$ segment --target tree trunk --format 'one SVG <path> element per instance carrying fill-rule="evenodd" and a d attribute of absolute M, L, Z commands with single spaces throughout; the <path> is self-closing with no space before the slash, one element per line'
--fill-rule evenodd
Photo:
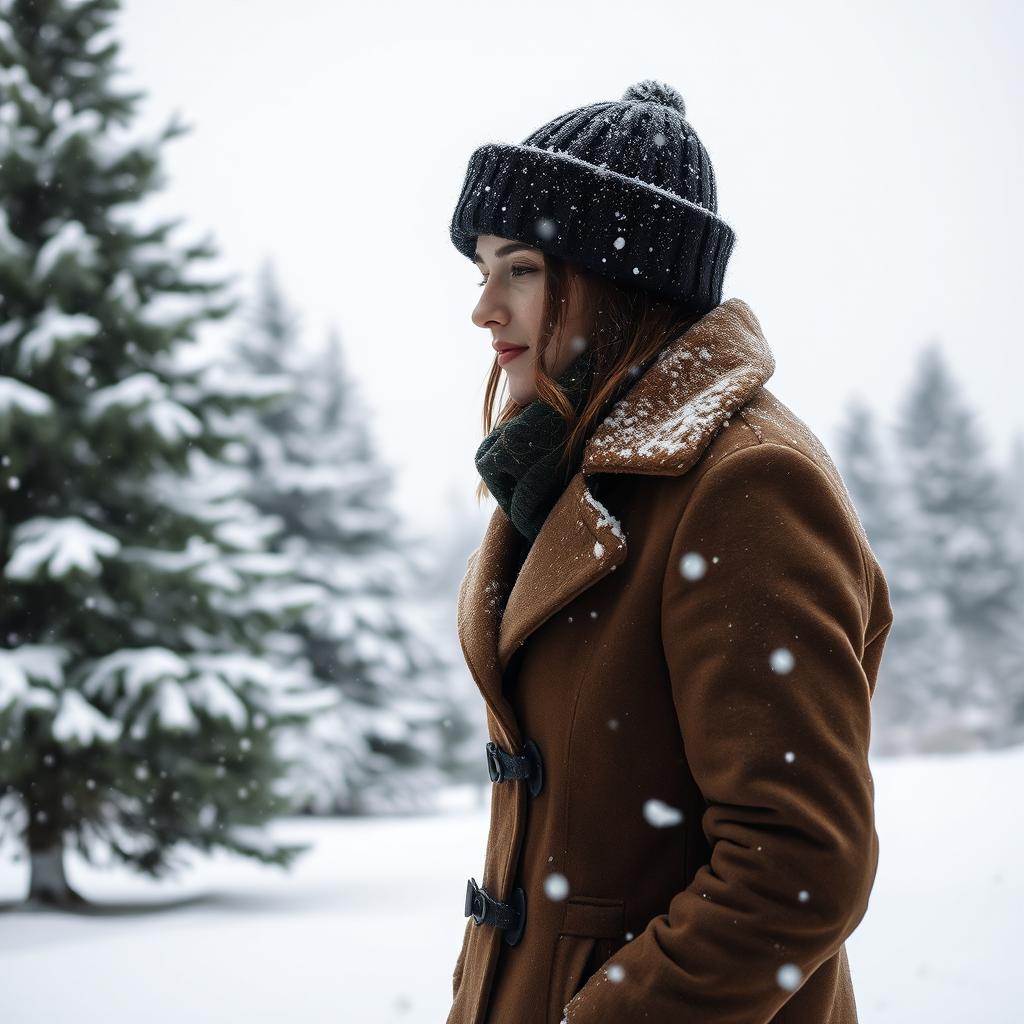
<path fill-rule="evenodd" d="M 30 824 L 29 833 L 30 875 L 29 903 L 62 908 L 72 908 L 88 903 L 67 881 L 64 869 L 62 837 L 51 830 L 34 828 Z"/>

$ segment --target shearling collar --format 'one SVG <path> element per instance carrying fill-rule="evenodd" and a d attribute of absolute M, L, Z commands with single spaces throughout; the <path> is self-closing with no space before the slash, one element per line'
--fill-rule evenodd
<path fill-rule="evenodd" d="M 601 423 L 587 445 L 581 468 L 586 475 L 598 472 L 625 472 L 676 475 L 689 469 L 720 425 L 771 377 L 776 365 L 755 314 L 742 300 L 732 298 L 719 305 L 668 346 Z"/>

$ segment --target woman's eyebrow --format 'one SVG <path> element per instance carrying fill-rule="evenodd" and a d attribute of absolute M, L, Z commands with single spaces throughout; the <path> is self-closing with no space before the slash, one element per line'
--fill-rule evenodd
<path fill-rule="evenodd" d="M 518 250 L 525 250 L 534 251 L 535 247 L 530 246 L 519 242 L 512 242 L 498 248 L 494 253 L 495 257 L 501 257 Z M 478 253 L 474 252 L 473 260 L 478 263 L 484 263 L 483 259 Z"/>

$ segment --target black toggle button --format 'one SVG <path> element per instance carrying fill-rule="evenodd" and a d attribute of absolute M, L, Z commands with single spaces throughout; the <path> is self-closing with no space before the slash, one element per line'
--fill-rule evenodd
<path fill-rule="evenodd" d="M 503 930 L 505 943 L 514 946 L 520 941 L 525 923 L 526 911 L 525 891 L 518 887 L 512 892 L 512 903 L 504 903 L 491 897 L 483 887 L 477 885 L 474 878 L 470 878 L 467 882 L 464 917 L 472 916 L 477 925 L 488 924 Z"/>
<path fill-rule="evenodd" d="M 524 744 L 524 754 L 520 756 L 511 755 L 492 741 L 488 742 L 485 749 L 489 776 L 492 782 L 501 782 L 511 779 L 526 779 L 531 796 L 535 797 L 541 792 L 543 785 L 543 764 L 539 748 L 533 739 L 527 739 Z"/>

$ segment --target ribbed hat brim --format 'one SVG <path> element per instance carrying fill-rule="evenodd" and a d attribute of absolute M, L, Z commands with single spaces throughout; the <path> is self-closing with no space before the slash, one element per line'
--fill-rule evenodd
<path fill-rule="evenodd" d="M 522 241 L 575 262 L 592 271 L 700 309 L 710 309 L 720 304 L 724 273 L 736 237 L 731 227 L 715 213 L 657 186 L 584 161 L 570 154 L 526 145 L 487 143 L 477 148 L 470 157 L 463 187 L 451 221 L 450 236 L 457 250 L 472 260 L 478 235 L 491 234 Z"/>

